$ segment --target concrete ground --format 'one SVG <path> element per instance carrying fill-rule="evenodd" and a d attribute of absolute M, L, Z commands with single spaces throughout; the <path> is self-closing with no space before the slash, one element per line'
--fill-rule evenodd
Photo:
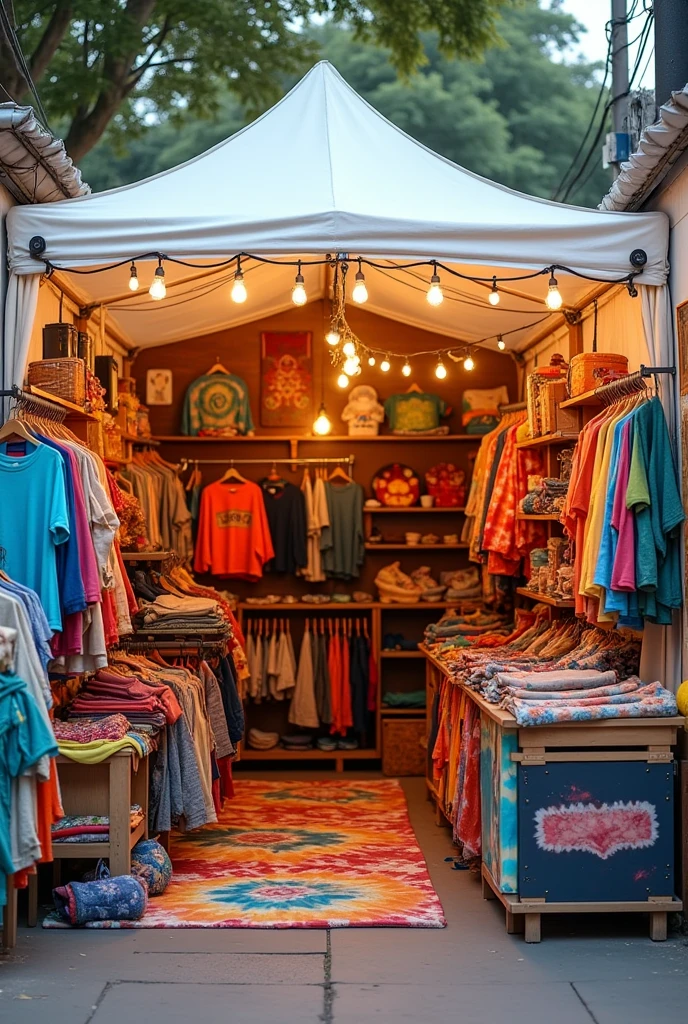
<path fill-rule="evenodd" d="M 501 904 L 482 901 L 478 878 L 444 861 L 453 851 L 447 829 L 436 828 L 422 779 L 404 780 L 412 821 L 449 924 L 445 930 L 369 929 L 259 931 L 255 930 L 46 931 L 22 928 L 17 949 L 0 959 L 0 1021 L 4 1024 L 141 1024 L 357 1024 L 361 1022 L 439 1024 L 454 1021 L 464 1024 L 535 1024 L 554 1021 L 560 1024 L 642 1024 L 685 1020 L 688 1003 L 688 939 L 674 933 L 666 943 L 651 943 L 644 916 L 543 918 L 543 943 L 527 946 L 521 937 L 506 935 Z"/>

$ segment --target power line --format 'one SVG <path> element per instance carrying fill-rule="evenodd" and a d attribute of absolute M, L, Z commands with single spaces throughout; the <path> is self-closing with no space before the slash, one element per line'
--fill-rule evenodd
<path fill-rule="evenodd" d="M 18 64 L 20 70 L 34 98 L 40 116 L 46 129 L 52 133 L 45 110 L 33 80 L 13 25 L 6 8 L 4 0 L 0 0 L 0 23 Z M 4 91 L 9 95 L 4 87 Z"/>

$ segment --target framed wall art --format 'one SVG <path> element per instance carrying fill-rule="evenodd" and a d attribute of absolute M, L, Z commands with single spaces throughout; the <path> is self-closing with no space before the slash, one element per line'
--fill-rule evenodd
<path fill-rule="evenodd" d="M 147 371 L 146 382 L 146 404 L 150 406 L 160 406 L 171 405 L 173 400 L 173 377 L 171 369 L 151 369 Z"/>
<path fill-rule="evenodd" d="M 313 403 L 312 332 L 262 332 L 261 337 L 261 376 L 260 421 L 263 427 L 309 427 L 314 416 Z"/>

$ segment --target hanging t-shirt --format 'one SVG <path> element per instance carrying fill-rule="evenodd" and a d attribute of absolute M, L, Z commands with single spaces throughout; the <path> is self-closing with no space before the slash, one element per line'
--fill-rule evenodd
<path fill-rule="evenodd" d="M 385 402 L 384 408 L 391 429 L 397 431 L 427 431 L 435 429 L 440 425 L 440 418 L 446 414 L 447 410 L 446 404 L 438 395 L 422 392 L 410 392 L 390 396 Z"/>
<path fill-rule="evenodd" d="M 62 456 L 55 450 L 42 444 L 18 456 L 4 454 L 8 444 L 2 444 L 0 450 L 0 546 L 4 550 L 4 569 L 10 577 L 36 591 L 44 608 L 51 630 L 60 631 L 62 626 L 56 559 L 56 548 L 67 541 L 69 534 L 69 519 L 65 486 L 65 474 Z M 30 443 L 26 441 L 26 449 L 31 449 Z"/>
<path fill-rule="evenodd" d="M 265 563 L 275 556 L 261 489 L 252 481 L 223 483 L 219 481 L 205 488 L 202 495 L 194 564 L 197 573 L 211 571 L 214 575 L 238 577 L 254 581 L 262 576 Z"/>
<path fill-rule="evenodd" d="M 327 577 L 347 580 L 358 577 L 364 557 L 363 508 L 363 488 L 353 481 L 342 485 L 334 485 L 328 481 L 325 485 L 328 509 L 329 525 L 323 529 L 321 537 L 322 564 Z"/>
<path fill-rule="evenodd" d="M 305 498 L 301 490 L 290 482 L 264 479 L 261 484 L 270 533 L 275 555 L 264 567 L 266 571 L 294 574 L 307 565 L 307 531 Z"/>
<path fill-rule="evenodd" d="M 215 373 L 204 375 L 193 381 L 187 391 L 184 402 L 181 427 L 182 434 L 195 436 L 202 432 L 216 432 L 230 436 L 234 434 L 245 434 L 253 430 L 254 426 L 249 403 L 248 387 L 242 379 L 232 374 Z"/>

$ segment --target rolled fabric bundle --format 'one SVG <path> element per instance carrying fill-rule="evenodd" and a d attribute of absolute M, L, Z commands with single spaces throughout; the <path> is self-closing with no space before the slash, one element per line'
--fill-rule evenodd
<path fill-rule="evenodd" d="M 74 882 L 53 889 L 53 897 L 56 909 L 61 918 L 72 926 L 81 926 L 93 921 L 114 921 L 137 920 L 143 917 L 147 906 L 148 895 L 146 883 L 129 874 L 86 882 Z"/>

